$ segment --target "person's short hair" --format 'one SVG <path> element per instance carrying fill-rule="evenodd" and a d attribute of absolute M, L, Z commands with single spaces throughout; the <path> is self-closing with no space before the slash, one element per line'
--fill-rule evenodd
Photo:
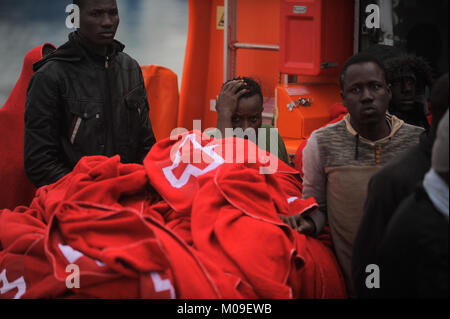
<path fill-rule="evenodd" d="M 74 0 L 71 2 L 75 5 L 76 5 L 81 9 L 85 1 L 86 0 Z"/>
<path fill-rule="evenodd" d="M 431 87 L 433 83 L 432 69 L 428 63 L 421 57 L 403 54 L 403 55 L 393 58 L 389 59 L 385 61 L 386 75 L 387 80 L 390 84 L 396 79 L 400 77 L 404 74 L 410 72 L 415 75 L 417 84 L 420 86 L 419 89 L 423 90 L 426 86 Z"/>
<path fill-rule="evenodd" d="M 224 85 L 229 82 L 232 81 L 239 80 L 243 80 L 246 84 L 247 85 L 241 87 L 238 91 L 238 92 L 242 90 L 242 89 L 246 89 L 249 91 L 246 93 L 239 97 L 242 98 L 248 98 L 253 96 L 256 95 L 260 96 L 262 104 L 263 102 L 263 96 L 260 84 L 254 79 L 249 77 L 237 77 L 224 83 Z"/>
<path fill-rule="evenodd" d="M 381 61 L 381 60 L 374 56 L 370 54 L 362 52 L 354 55 L 347 60 L 341 70 L 339 78 L 341 90 L 345 89 L 344 88 L 344 80 L 347 69 L 351 66 L 355 64 L 368 63 L 373 63 L 377 65 L 382 70 L 384 78 L 387 84 L 386 77 L 386 71 L 384 65 Z"/>

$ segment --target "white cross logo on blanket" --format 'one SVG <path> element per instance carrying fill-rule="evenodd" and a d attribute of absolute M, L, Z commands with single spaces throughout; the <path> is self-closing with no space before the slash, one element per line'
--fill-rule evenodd
<path fill-rule="evenodd" d="M 71 264 L 75 263 L 78 259 L 84 256 L 84 254 L 74 249 L 70 246 L 66 245 L 58 244 L 58 246 L 60 250 L 64 256 Z M 96 264 L 100 267 L 104 267 L 106 265 L 100 261 L 96 260 L 95 259 Z"/>
<path fill-rule="evenodd" d="M 160 292 L 168 290 L 170 293 L 171 299 L 176 299 L 175 290 L 170 280 L 168 279 L 163 280 L 157 272 L 152 272 L 151 275 L 152 280 L 153 280 L 155 292 Z"/>
<path fill-rule="evenodd" d="M 215 169 L 221 165 L 226 161 L 213 150 L 219 145 L 212 145 L 204 147 L 196 140 L 196 134 L 191 134 L 186 136 L 179 146 L 175 154 L 175 157 L 171 166 L 163 168 L 163 172 L 165 176 L 171 185 L 176 188 L 181 188 L 187 184 L 191 176 L 197 177 L 209 172 Z M 198 167 L 191 164 L 188 164 L 183 172 L 179 178 L 176 177 L 173 172 L 181 163 L 182 154 L 181 150 L 189 141 L 193 145 L 194 149 L 199 149 L 203 152 L 207 154 L 213 161 L 206 168 L 202 169 Z"/>
<path fill-rule="evenodd" d="M 6 274 L 6 269 L 4 269 L 0 274 L 0 281 L 3 285 L 0 289 L 0 294 L 5 294 L 10 291 L 16 288 L 18 289 L 18 291 L 14 297 L 14 299 L 19 299 L 25 294 L 26 290 L 26 284 L 23 276 L 10 283 L 7 279 Z"/>

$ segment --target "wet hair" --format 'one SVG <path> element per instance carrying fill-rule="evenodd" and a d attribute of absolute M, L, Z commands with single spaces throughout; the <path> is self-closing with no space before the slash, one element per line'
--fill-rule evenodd
<path fill-rule="evenodd" d="M 247 98 L 252 97 L 256 95 L 260 96 L 261 100 L 261 105 L 263 102 L 263 96 L 260 84 L 254 79 L 249 77 L 237 77 L 224 83 L 224 85 L 229 82 L 237 80 L 243 80 L 246 84 L 247 85 L 241 87 L 238 91 L 238 92 L 242 90 L 242 89 L 246 89 L 249 91 L 248 92 L 244 94 L 239 98 Z"/>
<path fill-rule="evenodd" d="M 388 82 L 391 83 L 397 78 L 401 77 L 405 73 L 409 72 L 413 73 L 416 77 L 416 86 L 419 91 L 423 91 L 426 86 L 431 87 L 433 83 L 432 69 L 428 63 L 422 58 L 417 56 L 407 55 L 406 54 L 390 59 L 385 62 L 386 72 L 386 77 Z"/>
<path fill-rule="evenodd" d="M 71 2 L 75 5 L 76 5 L 81 9 L 84 4 L 85 4 L 86 0 L 74 0 Z"/>
<path fill-rule="evenodd" d="M 72 0 L 72 2 L 73 4 L 78 6 L 80 9 L 81 10 L 86 4 L 90 2 L 90 0 Z"/>
<path fill-rule="evenodd" d="M 351 66 L 355 64 L 368 63 L 373 63 L 377 65 L 381 69 L 386 81 L 386 70 L 383 63 L 382 64 L 381 60 L 374 56 L 370 54 L 366 53 L 359 53 L 355 55 L 354 55 L 347 60 L 344 65 L 340 73 L 340 77 L 339 78 L 341 90 L 345 89 L 344 88 L 344 80 L 346 73 L 347 69 Z"/>

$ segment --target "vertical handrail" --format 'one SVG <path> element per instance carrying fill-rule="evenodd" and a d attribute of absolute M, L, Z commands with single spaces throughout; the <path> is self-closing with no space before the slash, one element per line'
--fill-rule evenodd
<path fill-rule="evenodd" d="M 228 53 L 228 30 L 229 22 L 228 20 L 229 12 L 228 8 L 229 0 L 224 0 L 224 43 L 223 48 L 224 52 L 223 55 L 224 57 L 223 62 L 224 60 L 223 67 L 223 83 L 227 82 L 228 76 L 228 58 L 229 60 Z"/>
<path fill-rule="evenodd" d="M 237 42 L 236 41 L 237 35 L 237 0 L 225 0 L 224 3 L 224 53 L 224 82 L 225 82 L 235 77 L 236 69 L 236 52 L 233 47 L 233 43 Z"/>
<path fill-rule="evenodd" d="M 359 51 L 359 46 L 360 26 L 360 0 L 355 0 L 354 11 L 354 29 L 353 54 L 357 54 Z"/>
<path fill-rule="evenodd" d="M 279 51 L 279 46 L 277 45 L 246 43 L 237 43 L 237 0 L 224 0 L 224 78 L 224 82 L 230 80 L 236 76 L 236 71 L 237 49 L 249 49 L 260 50 Z"/>

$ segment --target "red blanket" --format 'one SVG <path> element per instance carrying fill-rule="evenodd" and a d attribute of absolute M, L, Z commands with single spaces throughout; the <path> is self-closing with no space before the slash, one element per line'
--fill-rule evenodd
<path fill-rule="evenodd" d="M 303 213 L 316 207 L 315 201 L 300 201 L 297 173 L 273 157 L 266 165 L 258 156 L 247 151 L 249 142 L 245 142 L 232 157 L 235 161 L 242 154 L 246 163 L 236 164 L 228 162 L 220 151 L 220 145 L 236 145 L 237 139 L 211 140 L 199 134 L 185 134 L 174 141 L 167 139 L 156 144 L 145 160 L 144 165 L 121 164 L 119 158 L 87 157 L 82 159 L 73 172 L 54 184 L 39 189 L 30 207 L 0 211 L 0 298 L 271 298 L 345 298 L 345 287 L 335 259 L 330 250 L 318 240 L 298 234 L 282 223 L 277 214 Z M 274 174 L 260 175 L 260 168 L 272 166 L 277 160 Z M 201 154 L 199 163 L 187 163 L 186 159 Z"/>

